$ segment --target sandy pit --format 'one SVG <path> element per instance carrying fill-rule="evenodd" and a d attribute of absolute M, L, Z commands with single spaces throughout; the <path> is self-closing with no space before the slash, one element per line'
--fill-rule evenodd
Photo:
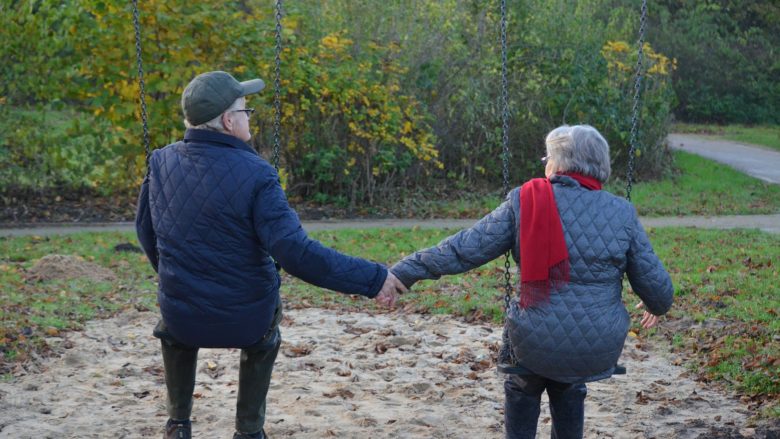
<path fill-rule="evenodd" d="M 283 345 L 276 364 L 269 396 L 266 430 L 271 438 L 503 438 L 503 386 L 490 360 L 500 338 L 500 327 L 484 324 L 469 324 L 447 317 L 394 312 L 374 315 L 319 309 L 288 310 L 283 325 Z M 40 373 L 17 371 L 17 377 L 0 383 L 0 438 L 160 438 L 165 420 L 165 392 L 159 342 L 150 335 L 158 315 L 148 312 L 129 311 L 114 318 L 89 322 L 83 332 L 71 332 L 47 340 L 61 356 L 43 361 Z M 635 340 L 629 338 L 622 359 L 629 374 L 590 385 L 586 405 L 586 438 L 758 438 L 760 433 L 747 426 L 750 413 L 738 401 L 693 380 L 683 368 L 672 365 L 663 355 L 638 349 Z M 193 418 L 194 438 L 232 437 L 238 369 L 238 350 L 204 350 L 200 352 Z M 544 402 L 539 424 L 539 438 L 549 437 L 550 422 L 548 406 Z"/>

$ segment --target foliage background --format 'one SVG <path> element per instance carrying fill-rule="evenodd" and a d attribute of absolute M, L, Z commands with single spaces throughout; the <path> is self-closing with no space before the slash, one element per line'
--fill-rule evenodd
<path fill-rule="evenodd" d="M 349 207 L 395 202 L 413 195 L 497 190 L 500 185 L 499 30 L 498 0 L 384 1 L 286 1 L 282 62 L 283 142 L 281 173 L 291 197 Z M 86 190 L 107 194 L 134 192 L 144 172 L 131 8 L 128 2 L 93 0 L 1 0 L 0 25 L 4 30 L 0 70 L 0 116 L 10 122 L 0 134 L 0 191 L 5 201 L 43 190 L 65 191 Z M 539 174 L 545 133 L 562 123 L 595 125 L 610 141 L 616 179 L 622 178 L 627 157 L 639 6 L 629 0 L 525 0 L 509 3 L 510 138 L 512 185 Z M 638 167 L 640 179 L 663 177 L 672 160 L 663 143 L 677 102 L 677 116 L 718 120 L 744 115 L 775 114 L 776 70 L 749 64 L 756 56 L 721 65 L 717 57 L 704 59 L 699 50 L 706 41 L 733 55 L 749 41 L 757 54 L 773 50 L 776 6 L 753 0 L 746 13 L 732 17 L 726 1 L 698 3 L 652 0 L 643 93 Z M 187 82 L 198 73 L 219 69 L 231 72 L 240 79 L 263 77 L 270 86 L 273 76 L 273 2 L 249 0 L 224 3 L 149 0 L 140 3 L 149 111 L 154 148 L 175 141 L 184 133 L 178 98 Z M 764 75 L 734 91 L 718 116 L 701 111 L 717 107 L 698 99 L 719 100 L 722 73 L 700 73 L 701 66 L 716 64 L 737 79 L 747 67 Z M 268 158 L 272 147 L 272 93 L 270 89 L 249 101 L 256 108 L 254 145 Z M 747 88 L 764 91 L 765 99 L 751 99 Z M 721 37 L 710 39 L 714 28 Z"/>
<path fill-rule="evenodd" d="M 780 123 L 780 2 L 760 0 L 706 0 L 693 2 L 684 0 L 652 0 L 649 5 L 653 13 L 650 17 L 649 38 L 660 51 L 677 59 L 677 69 L 672 73 L 675 92 L 678 98 L 675 114 L 680 120 L 690 122 L 768 124 Z"/>

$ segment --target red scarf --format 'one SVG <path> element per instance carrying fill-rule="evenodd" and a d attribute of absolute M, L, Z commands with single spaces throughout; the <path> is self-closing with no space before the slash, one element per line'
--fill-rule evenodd
<path fill-rule="evenodd" d="M 555 201 L 551 182 L 545 178 L 535 178 L 522 185 L 520 192 L 521 220 L 519 230 L 519 241 L 521 266 L 520 307 L 524 309 L 542 303 L 549 302 L 550 290 L 564 287 L 569 281 L 569 263 L 568 252 L 562 225 Z M 592 190 L 600 190 L 602 186 L 598 180 L 575 173 L 562 174 L 577 180 L 583 187 Z"/>

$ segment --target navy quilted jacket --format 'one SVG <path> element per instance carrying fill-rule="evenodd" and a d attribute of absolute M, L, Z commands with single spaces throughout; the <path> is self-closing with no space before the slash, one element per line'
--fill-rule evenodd
<path fill-rule="evenodd" d="M 140 243 L 159 276 L 158 300 L 163 319 L 170 333 L 183 344 L 201 347 L 246 347 L 260 340 L 267 331 L 279 299 L 280 278 L 274 263 L 274 259 L 290 274 L 315 285 L 340 292 L 375 297 L 387 276 L 387 269 L 378 264 L 341 254 L 307 237 L 295 212 L 289 207 L 275 170 L 248 145 L 236 137 L 216 132 L 190 129 L 185 132 L 184 140 L 152 152 L 148 176 L 143 183 L 139 197 L 136 227 Z"/>
<path fill-rule="evenodd" d="M 570 383 L 590 381 L 610 377 L 621 352 L 629 327 L 629 316 L 621 298 L 623 274 L 627 275 L 633 290 L 645 304 L 647 310 L 656 315 L 665 314 L 672 305 L 673 289 L 670 277 L 655 254 L 632 205 L 628 202 L 605 191 L 589 191 L 567 176 L 553 176 L 551 180 L 565 235 L 570 262 L 570 283 L 564 288 L 551 292 L 550 302 L 526 309 L 511 306 L 507 321 L 512 348 L 520 366 L 534 373 L 557 381 Z M 392 267 L 391 271 L 408 287 L 420 279 L 436 279 L 443 275 L 463 272 L 482 265 L 511 250 L 516 262 L 519 254 L 517 234 L 520 218 L 519 191 L 518 187 L 511 192 L 504 203 L 473 226 L 442 241 L 438 246 L 423 250 L 407 257 Z"/>

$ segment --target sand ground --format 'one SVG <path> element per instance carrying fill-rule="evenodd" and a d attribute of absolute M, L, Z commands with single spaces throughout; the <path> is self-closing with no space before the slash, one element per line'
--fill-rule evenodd
<path fill-rule="evenodd" d="M 394 312 L 373 315 L 312 308 L 287 311 L 283 326 L 283 344 L 276 364 L 269 396 L 266 429 L 271 438 L 503 438 L 503 384 L 491 360 L 500 339 L 500 327 L 486 324 L 473 325 L 447 317 Z M 44 360 L 39 370 L 20 372 L 16 378 L 0 383 L 0 438 L 131 438 L 160 437 L 165 419 L 165 389 L 158 341 L 150 333 L 158 317 L 155 313 L 131 311 L 113 318 L 89 322 L 83 332 L 72 332 L 47 340 L 62 356 Z M 736 400 L 693 380 L 688 372 L 657 352 L 643 350 L 638 340 L 629 338 L 622 358 L 629 374 L 590 384 L 586 406 L 586 438 L 672 438 L 757 437 L 754 429 L 747 427 L 750 413 Z M 232 437 L 239 351 L 205 349 L 200 352 L 193 415 L 194 437 Z M 539 423 L 539 437 L 549 437 L 550 415 L 544 400 Z"/>

